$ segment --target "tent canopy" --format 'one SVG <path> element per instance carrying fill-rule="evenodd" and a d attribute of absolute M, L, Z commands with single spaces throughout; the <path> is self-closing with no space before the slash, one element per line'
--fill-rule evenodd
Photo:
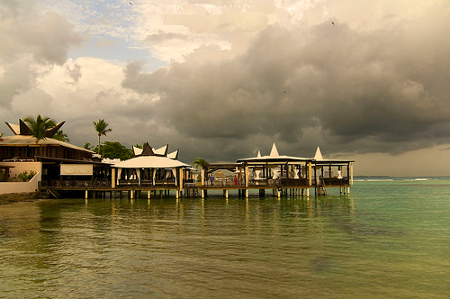
<path fill-rule="evenodd" d="M 177 160 L 170 159 L 165 157 L 155 156 L 138 156 L 125 161 L 119 162 L 111 167 L 120 168 L 169 168 L 186 167 L 190 166 L 186 164 Z"/>

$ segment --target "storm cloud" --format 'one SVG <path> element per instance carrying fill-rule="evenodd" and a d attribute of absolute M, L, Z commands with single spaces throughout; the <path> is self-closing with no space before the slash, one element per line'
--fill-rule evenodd
<path fill-rule="evenodd" d="M 154 148 L 169 144 L 172 150 L 180 148 L 180 159 L 188 163 L 198 157 L 211 161 L 234 161 L 239 158 L 253 156 L 260 150 L 262 154 L 269 154 L 272 143 L 276 143 L 280 154 L 312 157 L 318 145 L 326 157 L 358 157 L 360 165 L 372 173 L 384 171 L 375 167 L 383 160 L 404 169 L 422 159 L 416 169 L 433 168 L 424 157 L 428 153 L 444 160 L 448 152 L 450 127 L 450 58 L 450 4 L 446 0 L 422 1 L 317 0 L 311 1 L 246 0 L 242 1 L 135 1 L 132 6 L 126 1 L 30 1 L 0 2 L 0 117 L 9 122 L 38 113 L 66 122 L 64 129 L 73 144 L 95 143 L 97 139 L 91 123 L 103 117 L 113 130 L 105 140 L 119 141 L 127 146 L 148 141 Z M 442 174 L 449 168 L 442 165 Z"/>
<path fill-rule="evenodd" d="M 326 146 L 342 152 L 380 152 L 397 153 L 447 142 L 450 131 L 450 114 L 448 90 L 450 45 L 447 41 L 450 20 L 443 17 L 439 27 L 431 26 L 425 22 L 420 24 L 401 22 L 388 29 L 362 31 L 351 28 L 345 23 L 327 21 L 307 29 L 300 27 L 289 29 L 274 25 L 268 27 L 257 35 L 246 52 L 236 57 L 226 59 L 227 52 L 214 47 L 203 47 L 186 57 L 185 61 L 151 73 L 143 73 L 138 62 L 131 63 L 126 67 L 123 86 L 142 94 L 157 94 L 161 98 L 152 108 L 161 124 L 174 127 L 182 135 L 207 142 L 219 138 L 226 139 L 231 143 L 243 143 L 261 135 L 283 143 L 289 150 L 297 152 L 299 148 L 310 154 L 316 146 Z M 311 140 L 312 134 L 318 135 Z"/>

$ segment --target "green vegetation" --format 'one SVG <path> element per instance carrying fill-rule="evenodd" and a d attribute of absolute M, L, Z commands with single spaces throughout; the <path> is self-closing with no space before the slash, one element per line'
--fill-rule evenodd
<path fill-rule="evenodd" d="M 24 122 L 27 124 L 30 129 L 32 133 L 32 136 L 36 138 L 36 144 L 38 144 L 40 140 L 45 139 L 47 130 L 55 126 L 55 124 L 54 120 L 53 120 L 48 117 L 41 117 L 41 115 L 38 115 L 35 120 L 32 117 L 28 117 L 24 118 Z"/>
<path fill-rule="evenodd" d="M 143 149 L 145 143 L 141 143 L 143 144 L 135 144 L 134 147 L 136 148 Z"/>
<path fill-rule="evenodd" d="M 192 164 L 193 165 L 198 169 L 204 168 L 208 168 L 209 164 L 207 161 L 201 158 L 197 158 Z"/>
<path fill-rule="evenodd" d="M 126 160 L 132 158 L 134 155 L 132 150 L 128 148 L 127 148 L 120 143 L 118 142 L 112 142 L 106 141 L 102 146 L 102 156 L 105 158 L 115 159 L 117 158 L 122 160 Z M 93 150 L 98 151 L 97 147 Z"/>
<path fill-rule="evenodd" d="M 88 142 L 85 142 L 84 146 L 83 144 L 83 148 L 87 149 L 88 150 L 94 151 L 94 147 Z"/>
<path fill-rule="evenodd" d="M 205 168 L 209 170 L 209 163 L 205 160 L 201 158 L 197 158 L 192 164 L 198 170 L 202 170 L 200 169 Z M 201 174 L 199 174 L 197 178 L 197 181 L 201 181 L 202 179 Z"/>
<path fill-rule="evenodd" d="M 12 182 L 27 182 L 31 180 L 36 174 L 36 172 L 32 170 L 28 173 L 28 171 L 25 171 L 17 175 L 16 175 L 9 180 Z"/>
<path fill-rule="evenodd" d="M 65 142 L 69 142 L 70 141 L 67 135 L 67 134 L 64 133 L 63 130 L 58 130 L 53 137 L 54 139 Z"/>
<path fill-rule="evenodd" d="M 32 170 L 31 170 L 29 174 L 26 170 L 18 175 L 18 179 L 23 182 L 27 182 L 33 178 L 36 174 L 36 172 Z"/>

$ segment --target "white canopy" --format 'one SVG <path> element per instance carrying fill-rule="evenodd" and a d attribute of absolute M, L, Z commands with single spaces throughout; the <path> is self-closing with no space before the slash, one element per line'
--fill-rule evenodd
<path fill-rule="evenodd" d="M 170 168 L 185 167 L 190 166 L 177 160 L 170 159 L 165 157 L 157 156 L 138 156 L 125 161 L 123 161 L 112 166 L 112 167 L 119 168 Z"/>

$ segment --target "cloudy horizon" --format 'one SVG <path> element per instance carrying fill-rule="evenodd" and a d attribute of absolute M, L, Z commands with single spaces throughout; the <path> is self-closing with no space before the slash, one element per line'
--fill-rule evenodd
<path fill-rule="evenodd" d="M 0 115 L 2 122 L 17 123 L 19 118 L 41 114 L 66 123 L 62 128 L 74 145 L 82 146 L 86 142 L 96 144 L 96 134 L 92 122 L 104 118 L 112 130 L 104 140 L 117 141 L 127 146 L 148 141 L 153 148 L 169 144 L 169 150 L 180 149 L 180 160 L 189 163 L 199 156 L 211 162 L 228 161 L 268 153 L 275 142 L 280 154 L 312 157 L 319 145 L 325 158 L 355 159 L 355 175 L 438 176 L 450 175 L 450 97 L 450 43 L 448 39 L 450 28 L 450 3 L 446 1 L 405 1 L 317 0 L 301 1 L 279 0 L 200 0 L 126 1 L 26 0 L 0 3 L 0 96 Z M 4 124 L 0 131 L 12 135 Z"/>

